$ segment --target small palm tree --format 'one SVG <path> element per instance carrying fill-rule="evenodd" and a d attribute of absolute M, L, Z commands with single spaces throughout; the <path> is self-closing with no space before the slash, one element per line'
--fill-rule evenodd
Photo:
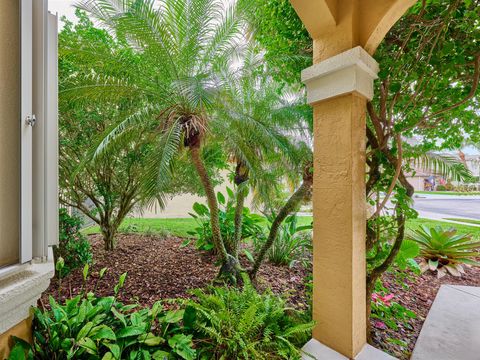
<path fill-rule="evenodd" d="M 164 185 L 174 159 L 183 149 L 187 150 L 200 178 L 206 194 L 211 214 L 211 224 L 214 244 L 223 264 L 221 272 L 228 273 L 238 271 L 238 261 L 227 252 L 221 236 L 217 201 L 213 185 L 202 158 L 202 145 L 208 132 L 212 109 L 222 86 L 220 74 L 228 65 L 228 61 L 236 51 L 242 27 L 240 12 L 236 3 L 226 8 L 222 0 L 83 0 L 77 5 L 143 55 L 143 66 L 137 66 L 135 74 L 127 70 L 124 77 L 107 77 L 97 74 L 82 85 L 69 91 L 83 92 L 91 96 L 114 96 L 120 92 L 131 93 L 131 101 L 138 104 L 138 111 L 125 117 L 117 126 L 109 131 L 97 147 L 96 154 L 103 151 L 111 141 L 130 129 L 139 126 L 148 126 L 157 132 L 157 156 L 152 160 L 145 177 L 145 194 L 154 197 Z"/>
<path fill-rule="evenodd" d="M 260 194 L 271 193 L 271 189 L 279 186 L 278 181 L 272 180 L 273 171 L 284 177 L 298 178 L 298 164 L 302 162 L 302 152 L 299 146 L 305 139 L 305 134 L 294 128 L 303 126 L 308 116 L 303 98 L 295 94 L 288 94 L 279 83 L 275 82 L 268 73 L 260 53 L 253 43 L 243 53 L 241 66 L 233 71 L 228 71 L 222 74 L 223 81 L 226 85 L 221 95 L 222 100 L 216 109 L 211 126 L 213 138 L 221 143 L 230 158 L 235 164 L 234 182 L 236 186 L 236 203 L 234 220 L 235 226 L 235 233 L 231 244 L 226 244 L 229 253 L 237 258 L 240 241 L 242 237 L 242 220 L 244 203 L 250 187 Z M 264 196 L 262 200 L 268 203 L 268 197 Z"/>

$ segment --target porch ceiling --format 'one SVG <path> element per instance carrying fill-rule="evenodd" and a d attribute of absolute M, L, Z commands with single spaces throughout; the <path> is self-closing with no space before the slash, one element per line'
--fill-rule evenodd
<path fill-rule="evenodd" d="M 291 2 L 313 39 L 335 32 L 340 24 L 346 20 L 353 24 L 352 35 L 356 43 L 351 46 L 359 45 L 372 55 L 384 37 L 389 30 L 405 12 L 410 7 L 417 1 L 415 0 L 384 0 L 380 1 L 376 0 L 291 0 Z"/>

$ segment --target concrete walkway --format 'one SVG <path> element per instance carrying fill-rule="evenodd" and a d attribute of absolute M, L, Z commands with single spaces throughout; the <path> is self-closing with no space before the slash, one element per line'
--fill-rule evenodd
<path fill-rule="evenodd" d="M 411 360 L 480 360 L 480 287 L 455 286 L 451 285 L 443 285 L 440 289 L 424 324 L 417 342 Z"/>

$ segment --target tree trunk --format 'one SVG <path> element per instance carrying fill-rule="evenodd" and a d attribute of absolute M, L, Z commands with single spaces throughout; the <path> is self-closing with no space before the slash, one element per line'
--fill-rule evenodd
<path fill-rule="evenodd" d="M 248 192 L 245 186 L 249 178 L 249 171 L 243 162 L 239 161 L 236 167 L 235 178 L 234 180 L 237 187 L 236 196 L 236 202 L 234 218 L 234 227 L 235 229 L 234 234 L 233 243 L 228 245 L 227 251 L 238 260 L 239 247 L 242 239 L 243 223 L 243 211 L 246 197 Z"/>
<path fill-rule="evenodd" d="M 115 239 L 116 229 L 113 229 L 111 225 L 105 224 L 101 226 L 101 232 L 103 237 L 104 245 L 104 249 L 107 251 L 113 251 L 115 246 Z"/>
<path fill-rule="evenodd" d="M 236 258 L 238 258 L 239 251 L 239 247 L 242 239 L 243 223 L 243 210 L 247 192 L 241 188 L 237 190 L 236 197 L 236 204 L 234 218 L 234 227 L 235 227 L 233 243 L 230 246 L 229 253 Z"/>
<path fill-rule="evenodd" d="M 287 202 L 279 212 L 275 218 L 272 224 L 267 241 L 265 243 L 261 249 L 259 254 L 256 259 L 253 267 L 250 272 L 250 276 L 252 280 L 256 278 L 257 273 L 267 253 L 273 244 L 277 237 L 279 229 L 281 225 L 288 215 L 297 209 L 302 201 L 306 199 L 310 195 L 313 182 L 313 178 L 309 168 L 305 172 L 303 181 L 301 185 L 293 195 L 289 199 Z"/>
<path fill-rule="evenodd" d="M 199 176 L 205 191 L 210 212 L 210 222 L 212 230 L 212 240 L 222 263 L 219 275 L 222 278 L 226 278 L 235 283 L 240 270 L 240 266 L 237 260 L 232 255 L 228 254 L 224 243 L 221 234 L 219 218 L 219 210 L 216 196 L 213 185 L 203 162 L 201 158 L 199 145 L 190 146 L 190 152 L 191 158 Z"/>

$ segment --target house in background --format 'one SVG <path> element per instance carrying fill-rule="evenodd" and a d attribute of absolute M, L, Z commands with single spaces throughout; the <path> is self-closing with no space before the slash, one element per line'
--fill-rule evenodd
<path fill-rule="evenodd" d="M 414 166 L 414 170 L 408 175 L 408 180 L 415 190 L 416 191 L 435 191 L 439 185 L 445 186 L 450 181 L 439 174 L 429 170 Z M 447 153 L 445 154 L 451 156 L 458 158 L 458 161 L 463 163 L 471 172 L 476 179 L 476 183 L 462 184 L 455 181 L 450 182 L 454 186 L 466 185 L 471 188 L 475 188 L 475 190 L 480 190 L 480 155 L 476 154 L 463 154 L 461 151 L 459 154 Z"/>
<path fill-rule="evenodd" d="M 0 0 L 0 7 L 0 95 L 0 278 L 0 359 L 7 358 L 10 347 L 11 335 L 27 339 L 31 338 L 31 306 L 35 305 L 41 293 L 47 288 L 54 271 L 51 247 L 58 241 L 58 178 L 57 163 L 58 159 L 57 116 L 57 16 L 48 13 L 48 0 Z"/>

